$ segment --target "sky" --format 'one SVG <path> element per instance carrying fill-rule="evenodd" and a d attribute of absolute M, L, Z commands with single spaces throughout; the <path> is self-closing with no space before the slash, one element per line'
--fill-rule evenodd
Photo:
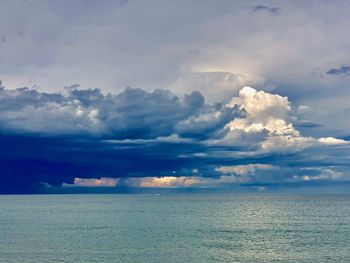
<path fill-rule="evenodd" d="M 206 191 L 248 191 L 349 192 L 350 180 L 350 86 L 350 33 L 349 1 L 211 1 L 105 0 L 101 1 L 85 0 L 63 1 L 43 0 L 2 0 L 0 7 L 0 194 L 103 191 L 109 192 Z"/>

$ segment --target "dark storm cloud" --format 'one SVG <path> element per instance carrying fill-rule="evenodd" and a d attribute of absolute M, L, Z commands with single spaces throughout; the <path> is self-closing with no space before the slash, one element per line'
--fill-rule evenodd
<path fill-rule="evenodd" d="M 202 150 L 202 146 L 189 143 L 142 143 L 136 144 L 104 142 L 96 138 L 76 136 L 54 137 L 7 135 L 2 134 L 0 138 L 0 167 L 1 171 L 0 180 L 0 193 L 18 193 L 35 192 L 46 183 L 52 186 L 60 186 L 64 183 L 72 183 L 75 177 L 89 178 L 110 177 L 122 178 L 127 177 L 150 176 L 163 176 L 171 174 L 175 170 L 179 171 L 185 168 L 189 169 L 197 163 L 191 158 L 180 158 L 179 154 L 191 153 Z"/>
<path fill-rule="evenodd" d="M 201 138 L 207 138 L 214 134 L 219 135 L 224 125 L 240 112 L 236 109 L 227 108 L 222 104 L 206 105 L 203 97 L 199 92 L 194 91 L 180 98 L 167 90 L 155 90 L 151 92 L 139 89 L 127 88 L 122 92 L 116 95 L 108 94 L 102 94 L 99 89 L 82 90 L 75 85 L 66 89 L 66 94 L 39 92 L 33 89 L 21 88 L 14 90 L 9 90 L 3 87 L 0 88 L 0 125 L 1 129 L 7 131 L 43 134 L 87 134 L 118 139 L 146 139 L 177 134 L 184 137 Z"/>
<path fill-rule="evenodd" d="M 329 75 L 350 75 L 350 66 L 344 65 L 341 66 L 337 68 L 330 68 L 326 73 Z"/>

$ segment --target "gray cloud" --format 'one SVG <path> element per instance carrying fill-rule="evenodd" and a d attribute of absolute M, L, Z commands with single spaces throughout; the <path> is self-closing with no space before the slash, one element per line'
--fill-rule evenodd
<path fill-rule="evenodd" d="M 252 10 L 255 12 L 264 11 L 274 14 L 279 14 L 281 10 L 281 8 L 279 7 L 270 7 L 263 5 L 257 5 L 253 7 L 252 6 Z"/>
<path fill-rule="evenodd" d="M 347 75 L 345 76 L 350 75 L 350 66 L 344 65 L 341 66 L 337 68 L 330 68 L 326 73 L 330 75 L 344 75 L 342 76 Z"/>
<path fill-rule="evenodd" d="M 122 92 L 116 95 L 110 94 L 104 94 L 98 89 L 81 90 L 77 84 L 66 88 L 66 93 L 47 93 L 27 88 L 19 88 L 15 90 L 10 90 L 3 87 L 0 88 L 0 126 L 2 130 L 46 134 L 91 134 L 122 139 L 137 139 L 154 138 L 176 134 L 180 136 L 202 139 L 221 135 L 225 125 L 239 113 L 238 109 L 224 107 L 224 104 L 206 105 L 203 97 L 197 90 L 180 97 L 166 90 L 155 90 L 151 92 L 139 89 L 127 88 Z"/>

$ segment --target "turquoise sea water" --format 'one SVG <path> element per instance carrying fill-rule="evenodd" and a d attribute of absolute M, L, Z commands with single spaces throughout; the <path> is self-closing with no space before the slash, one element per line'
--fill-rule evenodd
<path fill-rule="evenodd" d="M 308 195 L 288 196 L 284 195 L 224 194 L 175 194 L 171 195 L 48 195 L 26 196 L 0 196 L 0 262 L 8 263 L 47 262 L 223 262 L 350 262 L 350 195 Z"/>

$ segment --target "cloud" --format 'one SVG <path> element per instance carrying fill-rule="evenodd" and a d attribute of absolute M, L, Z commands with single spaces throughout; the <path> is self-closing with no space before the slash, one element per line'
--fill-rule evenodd
<path fill-rule="evenodd" d="M 257 181 L 263 182 L 267 179 L 265 176 L 271 173 L 275 173 L 279 170 L 278 166 L 267 164 L 243 164 L 245 165 L 240 165 L 220 166 L 215 168 L 215 171 L 222 174 L 216 182 L 218 184 L 234 184 L 254 182 L 259 182 Z"/>
<path fill-rule="evenodd" d="M 63 184 L 63 186 L 67 187 L 73 186 L 82 187 L 115 187 L 118 183 L 119 179 L 115 178 L 109 178 L 103 177 L 99 179 L 93 178 L 74 178 L 74 182 L 73 185 L 71 184 Z"/>
<path fill-rule="evenodd" d="M 204 70 L 200 71 L 194 72 L 189 72 L 182 74 L 176 82 L 172 84 L 170 88 L 178 92 L 185 93 L 189 90 L 196 90 L 200 91 L 209 103 L 219 102 L 227 100 L 236 95 L 242 86 L 251 85 L 260 85 L 264 83 L 264 79 L 258 76 L 250 76 L 239 74 L 235 74 L 231 72 L 219 71 L 209 71 Z"/>
<path fill-rule="evenodd" d="M 233 187 L 239 185 L 250 187 L 262 187 L 268 185 L 298 183 L 302 181 L 303 176 L 313 177 L 322 175 L 320 170 L 303 170 L 303 168 L 333 164 L 335 172 L 345 174 L 348 159 L 346 159 L 348 141 L 329 136 L 320 138 L 303 135 L 292 123 L 310 112 L 311 108 L 303 106 L 294 111 L 288 97 L 244 87 L 228 102 L 206 103 L 201 93 L 194 91 L 179 97 L 168 90 L 158 90 L 150 91 L 128 88 L 118 94 L 104 93 L 98 89 L 83 89 L 75 85 L 67 88 L 63 93 L 48 93 L 26 88 L 12 89 L 0 88 L 0 156 L 1 180 L 0 193 L 15 193 L 36 192 L 45 185 L 56 187 L 65 186 L 110 187 L 121 188 L 125 187 L 152 188 L 188 188 Z M 335 180 L 334 176 L 324 180 Z"/>
<path fill-rule="evenodd" d="M 337 75 L 344 76 L 350 75 L 350 66 L 344 65 L 341 66 L 337 68 L 333 68 L 329 69 L 326 73 L 329 75 L 332 75 L 339 76 Z"/>
<path fill-rule="evenodd" d="M 150 3 L 139 1 L 130 1 L 121 9 L 120 0 L 99 2 L 89 1 L 56 1 L 48 3 L 44 0 L 39 0 L 31 4 L 27 1 L 5 1 L 0 11 L 0 22 L 4 25 L 0 30 L 0 35 L 6 37 L 6 41 L 1 43 L 0 55 L 3 61 L 0 66 L 1 78 L 12 88 L 23 86 L 36 86 L 42 92 L 52 93 L 71 83 L 79 83 L 85 87 L 99 87 L 102 93 L 119 93 L 127 86 L 149 90 L 156 88 L 169 89 L 176 95 L 189 93 L 193 90 L 199 90 L 208 103 L 227 100 L 238 92 L 243 85 L 252 86 L 260 90 L 271 91 L 291 97 L 295 104 L 303 103 L 316 108 L 312 121 L 323 125 L 313 133 L 344 136 L 350 123 L 341 121 L 349 91 L 346 87 L 346 78 L 321 78 L 330 67 L 349 59 L 349 36 L 343 30 L 349 26 L 348 3 L 343 2 L 337 6 L 328 1 L 316 5 L 306 1 L 297 5 L 286 1 L 278 3 L 266 2 L 247 5 L 246 1 L 215 2 L 202 0 L 200 10 L 195 2 L 182 5 L 155 0 Z M 280 15 L 270 15 L 274 8 L 281 8 Z M 44 22 L 37 26 L 38 15 Z M 316 77 L 309 76 L 313 69 Z M 85 123 L 81 129 L 89 129 Z M 187 51 L 195 50 L 196 55 Z"/>
<path fill-rule="evenodd" d="M 341 180 L 348 179 L 344 174 L 344 172 L 335 170 L 331 168 L 317 167 L 309 167 L 307 168 L 302 168 L 302 170 L 306 171 L 306 175 L 300 176 L 293 176 L 294 181 L 295 180 L 310 181 L 329 180 Z M 317 174 L 313 174 L 314 170 L 315 171 L 319 172 Z M 308 171 L 310 171 L 310 174 L 307 174 Z"/>
<path fill-rule="evenodd" d="M 320 142 L 327 145 L 346 145 L 350 143 L 350 142 L 345 140 L 339 139 L 332 137 L 321 137 L 323 138 L 319 138 L 319 142 Z"/>
<path fill-rule="evenodd" d="M 270 170 L 274 168 L 274 166 L 266 164 L 249 164 L 247 165 L 243 165 L 227 166 L 223 166 L 215 168 L 215 171 L 225 174 L 247 175 L 251 175 L 255 174 L 256 170 L 263 170 L 270 169 Z"/>
<path fill-rule="evenodd" d="M 267 120 L 271 117 L 278 118 L 284 118 L 290 110 L 289 102 L 287 97 L 283 97 L 277 94 L 272 94 L 262 91 L 257 91 L 250 87 L 245 87 L 239 91 L 239 96 L 234 98 L 229 102 L 228 106 L 232 106 L 239 105 L 240 108 L 245 110 L 250 118 L 254 120 L 258 119 Z"/>
<path fill-rule="evenodd" d="M 108 94 L 104 95 L 97 89 L 82 90 L 75 86 L 67 89 L 67 94 L 51 93 L 43 93 L 26 88 L 10 90 L 4 88 L 0 89 L 0 100 L 1 104 L 0 123 L 2 130 L 16 131 L 46 134 L 86 134 L 111 137 L 120 139 L 155 138 L 162 136 L 170 136 L 177 131 L 181 134 L 195 134 L 203 132 L 200 129 L 213 133 L 223 125 L 228 118 L 232 118 L 234 110 L 224 108 L 219 105 L 210 107 L 205 105 L 203 96 L 196 90 L 182 97 L 176 96 L 168 90 L 156 90 L 149 92 L 139 89 L 128 88 L 117 95 Z M 217 123 L 213 129 L 213 122 Z M 194 129 L 197 131 L 189 131 Z"/>
<path fill-rule="evenodd" d="M 149 89 L 155 87 L 170 88 L 175 94 L 182 85 L 175 85 L 194 72 L 227 72 L 236 76 L 243 76 L 253 79 L 261 77 L 265 83 L 260 83 L 259 90 L 278 87 L 298 99 L 316 100 L 315 96 L 308 95 L 317 93 L 321 97 L 327 94 L 331 85 L 339 98 L 347 93 L 341 78 L 321 79 L 309 78 L 309 74 L 315 67 L 324 68 L 331 63 L 349 58 L 348 36 L 343 30 L 350 24 L 347 12 L 348 3 L 344 2 L 338 5 L 323 1 L 322 4 L 280 2 L 280 7 L 269 1 L 247 6 L 246 1 L 215 2 L 202 0 L 200 11 L 195 1 L 185 5 L 171 4 L 157 0 L 147 3 L 140 1 L 131 1 L 121 9 L 120 5 L 126 1 L 107 1 L 97 3 L 93 1 L 56 1 L 48 3 L 42 0 L 30 4 L 26 1 L 8 1 L 1 6 L 1 17 L 2 26 L 0 34 L 6 37 L 6 41 L 1 43 L 1 78 L 14 87 L 30 82 L 45 91 L 56 91 L 69 83 L 80 82 L 83 86 L 100 87 L 105 92 L 119 92 L 127 86 Z M 219 79 L 221 74 L 208 80 L 207 88 L 211 90 L 208 100 L 222 100 L 223 95 L 232 92 L 229 83 L 236 82 L 224 75 L 218 82 L 220 91 L 217 99 L 215 89 L 210 89 L 209 84 L 216 86 L 214 80 Z M 200 86 L 207 77 L 195 77 L 193 82 Z M 193 56 L 187 52 L 193 49 L 201 55 Z M 41 17 L 44 22 L 38 27 L 37 16 Z M 282 11 L 283 15 L 264 15 Z M 245 83 L 241 85 L 252 85 L 256 87 L 257 83 Z M 193 89 L 189 83 L 187 92 Z M 101 22 L 100 17 L 106 17 Z M 19 21 L 16 17 L 24 18 Z M 329 38 L 330 31 L 333 37 Z"/>
<path fill-rule="evenodd" d="M 57 135 L 68 135 L 81 134 L 119 140 L 142 140 L 166 138 L 190 138 L 198 140 L 212 140 L 225 138 L 233 138 L 237 132 L 249 134 L 251 139 L 256 138 L 256 143 L 260 143 L 260 148 L 264 151 L 278 151 L 303 149 L 313 144 L 315 140 L 309 137 L 303 137 L 291 122 L 291 107 L 288 98 L 247 87 L 240 90 L 238 96 L 233 97 L 229 103 L 216 103 L 211 105 L 205 104 L 204 98 L 197 90 L 181 97 L 175 95 L 169 91 L 163 90 L 146 91 L 139 89 L 128 88 L 116 95 L 110 94 L 104 94 L 98 89 L 92 89 L 84 90 L 75 85 L 65 89 L 67 93 L 45 93 L 26 88 L 11 90 L 2 87 L 0 91 L 0 100 L 1 104 L 0 123 L 2 130 L 8 132 L 23 132 L 36 134 Z M 320 142 L 326 143 L 325 139 L 321 139 Z"/>
<path fill-rule="evenodd" d="M 155 177 L 133 178 L 127 178 L 123 183 L 129 186 L 147 188 L 164 188 L 185 187 L 190 187 L 195 186 L 200 184 L 200 180 L 199 177 L 193 177 L 195 176 L 190 177 L 180 176 L 181 177 L 170 176 L 166 176 L 162 177 Z"/>
<path fill-rule="evenodd" d="M 258 91 L 249 87 L 245 87 L 239 92 L 239 96 L 233 98 L 227 105 L 229 107 L 237 106 L 246 115 L 242 118 L 237 117 L 230 122 L 226 126 L 233 134 L 238 132 L 248 134 L 252 137 L 260 138 L 255 142 L 260 144 L 260 150 L 263 152 L 293 152 L 302 150 L 309 147 L 315 146 L 319 143 L 327 145 L 344 145 L 350 142 L 332 137 L 318 139 L 308 136 L 304 136 L 293 125 L 292 120 L 294 119 L 290 104 L 287 97 L 283 97 L 277 94 L 273 94 L 262 91 Z M 303 113 L 310 111 L 310 107 L 300 106 L 297 113 L 303 115 Z M 231 138 L 233 137 L 229 132 L 226 137 Z M 235 139 L 238 140 L 240 136 Z"/>
<path fill-rule="evenodd" d="M 245 87 L 239 92 L 239 96 L 232 99 L 228 106 L 233 107 L 231 106 L 239 105 L 239 109 L 246 112 L 246 118 L 237 118 L 227 124 L 227 126 L 231 132 L 239 131 L 252 134 L 266 133 L 265 139 L 261 143 L 261 149 L 264 151 L 285 151 L 302 149 L 310 145 L 313 139 L 301 136 L 298 130 L 295 129 L 292 123 L 287 123 L 290 119 L 289 115 L 291 110 L 290 104 L 287 97 L 283 97 L 276 94 L 272 94 L 262 91 L 257 91 L 254 89 L 249 87 Z"/>
<path fill-rule="evenodd" d="M 257 5 L 253 7 L 252 6 L 252 10 L 255 12 L 264 11 L 274 14 L 279 14 L 281 10 L 281 8 L 277 7 L 270 7 L 263 5 Z"/>

